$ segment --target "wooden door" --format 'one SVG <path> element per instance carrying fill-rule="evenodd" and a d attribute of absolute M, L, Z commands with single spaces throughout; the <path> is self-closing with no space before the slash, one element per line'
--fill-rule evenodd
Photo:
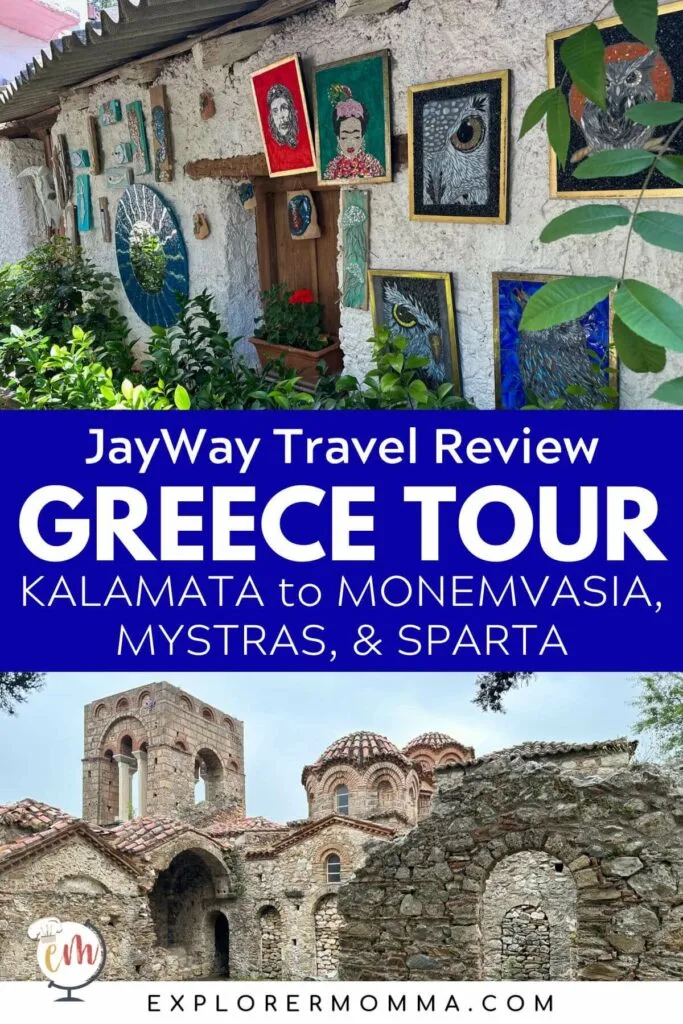
<path fill-rule="evenodd" d="M 339 207 L 339 190 L 335 188 L 318 188 L 316 175 L 299 175 L 284 178 L 260 179 L 255 182 L 255 193 L 257 201 L 257 240 L 261 289 L 266 290 L 276 283 L 285 283 L 290 290 L 309 288 L 323 307 L 323 330 L 334 339 L 338 339 L 340 322 L 339 291 L 337 273 L 337 242 Z M 303 188 L 311 190 L 315 203 L 321 234 L 319 239 L 295 240 L 290 235 L 287 213 L 287 192 Z"/>

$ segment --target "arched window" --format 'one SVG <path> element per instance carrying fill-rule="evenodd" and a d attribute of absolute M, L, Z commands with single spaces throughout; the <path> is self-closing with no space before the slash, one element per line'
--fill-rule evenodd
<path fill-rule="evenodd" d="M 386 809 L 390 807 L 393 801 L 393 789 L 390 782 L 385 779 L 379 782 L 377 789 L 378 802 L 380 809 Z"/>
<path fill-rule="evenodd" d="M 337 883 L 341 882 L 341 860 L 339 855 L 334 853 L 327 856 L 325 863 L 326 881 L 329 883 Z"/>
<path fill-rule="evenodd" d="M 344 785 L 340 785 L 334 790 L 335 804 L 335 810 L 338 815 L 349 815 L 349 793 L 348 788 Z"/>

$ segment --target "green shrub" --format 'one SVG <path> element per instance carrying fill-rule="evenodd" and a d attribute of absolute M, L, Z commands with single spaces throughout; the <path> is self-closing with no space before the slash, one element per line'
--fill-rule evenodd
<path fill-rule="evenodd" d="M 18 383 L 14 377 L 0 377 L 0 386 L 11 389 L 20 406 L 33 409 L 153 409 L 190 408 L 190 401 L 184 389 L 179 386 L 174 389 L 173 400 L 167 395 L 163 382 L 159 381 L 153 386 L 136 385 L 126 378 L 119 385 L 114 379 L 112 370 L 93 358 L 93 337 L 76 326 L 72 328 L 71 336 L 64 345 L 55 344 L 36 329 L 25 331 L 15 326 L 12 330 L 11 343 L 20 346 L 32 368 L 32 375 L 26 375 L 27 383 Z M 0 354 L 5 343 L 0 342 Z"/>
<path fill-rule="evenodd" d="M 134 363 L 128 321 L 119 311 L 113 296 L 114 278 L 100 271 L 63 237 L 57 235 L 53 240 L 34 249 L 18 263 L 0 268 L 0 337 L 9 335 L 13 326 L 36 332 L 57 344 L 68 344 L 74 325 L 92 336 L 94 358 L 111 367 L 114 378 L 118 382 L 131 373 Z M 26 361 L 20 344 L 3 344 L 0 354 L 0 374 L 13 376 L 30 387 L 31 363 Z"/>
<path fill-rule="evenodd" d="M 212 307 L 213 298 L 205 291 L 196 297 L 182 301 L 177 323 L 169 328 L 154 328 L 147 355 L 143 362 L 143 381 L 148 382 L 163 379 L 168 389 L 181 383 L 190 395 L 194 409 L 305 408 L 314 403 L 311 395 L 297 391 L 298 376 L 275 362 L 264 369 L 251 368 L 237 349 L 239 339 L 230 337 L 222 328 L 220 319 Z"/>
<path fill-rule="evenodd" d="M 405 355 L 409 340 L 401 336 L 392 336 L 386 327 L 379 326 L 373 338 L 368 340 L 372 343 L 374 368 L 365 377 L 362 384 L 354 376 L 321 377 L 316 392 L 316 403 L 320 408 L 371 409 L 474 409 L 473 404 L 454 393 L 454 384 L 444 383 L 435 390 L 429 387 L 421 377 L 420 372 L 429 362 L 427 358 Z"/>

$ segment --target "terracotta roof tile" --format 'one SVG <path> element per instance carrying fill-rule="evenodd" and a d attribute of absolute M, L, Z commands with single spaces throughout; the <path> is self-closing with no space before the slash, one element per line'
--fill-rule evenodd
<path fill-rule="evenodd" d="M 25 798 L 14 803 L 0 806 L 0 823 L 29 831 L 43 832 L 48 827 L 58 821 L 72 822 L 77 820 L 74 816 L 56 807 L 29 798 Z"/>
<path fill-rule="evenodd" d="M 249 832 L 289 832 L 287 825 L 274 822 L 261 816 L 247 817 L 238 817 L 226 811 L 217 811 L 196 826 L 201 831 L 214 838 L 224 836 Z"/>
<path fill-rule="evenodd" d="M 395 744 L 386 737 L 378 733 L 363 731 L 358 731 L 346 735 L 336 740 L 325 749 L 315 763 L 316 768 L 333 761 L 346 761 L 361 765 L 369 761 L 388 756 L 395 759 L 407 760 Z"/>
<path fill-rule="evenodd" d="M 447 734 L 440 732 L 428 732 L 418 735 L 410 741 L 402 748 L 404 753 L 408 754 L 412 750 L 419 747 L 426 747 L 434 750 L 438 750 L 453 745 L 463 748 L 463 745 L 453 737 Z"/>
<path fill-rule="evenodd" d="M 122 852 L 135 853 L 140 853 L 185 831 L 189 827 L 187 822 L 169 818 L 146 818 L 135 818 L 121 824 L 114 828 L 107 830 L 109 841 L 114 848 Z"/>

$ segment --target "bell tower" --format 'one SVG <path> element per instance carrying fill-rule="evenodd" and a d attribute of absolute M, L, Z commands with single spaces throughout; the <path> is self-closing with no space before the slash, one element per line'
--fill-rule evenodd
<path fill-rule="evenodd" d="M 239 816 L 245 813 L 244 740 L 243 723 L 166 682 L 156 682 L 95 700 L 84 707 L 83 818 L 106 826 L 135 817 L 184 817 L 194 810 L 199 801 L 207 810 L 225 808 Z"/>

